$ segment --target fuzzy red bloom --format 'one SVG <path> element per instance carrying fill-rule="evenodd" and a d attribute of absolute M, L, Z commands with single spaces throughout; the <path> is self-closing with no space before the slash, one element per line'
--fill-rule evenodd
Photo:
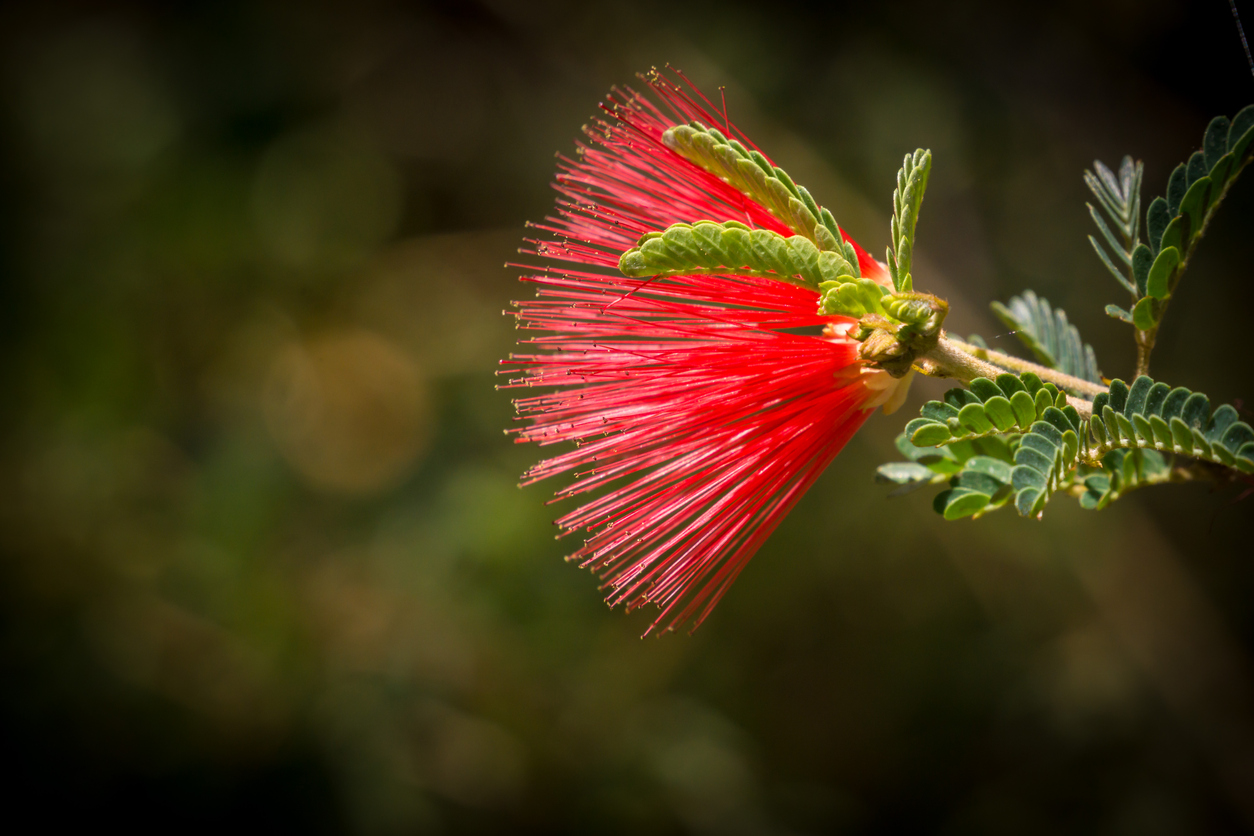
<path fill-rule="evenodd" d="M 661 134 L 671 126 L 695 121 L 723 127 L 750 148 L 752 144 L 710 106 L 656 75 L 645 80 L 662 101 L 662 107 L 626 88 L 609 95 L 605 119 L 585 130 L 592 142 L 579 145 L 577 159 L 559 162 L 557 214 L 536 227 L 553 237 L 531 241 L 531 254 L 557 260 L 558 266 L 522 278 L 537 287 L 536 299 L 517 303 L 519 328 L 550 333 L 523 341 L 542 353 L 512 356 L 504 365 L 521 374 L 510 387 L 555 387 L 554 391 L 518 400 L 517 440 L 548 445 L 572 440 L 577 447 L 540 463 L 525 475 L 524 484 L 567 472 L 577 477 L 557 498 L 599 493 L 557 521 L 563 534 L 585 530 L 586 543 L 569 558 L 602 574 L 610 605 L 656 604 L 662 611 L 652 626 L 672 629 L 690 619 L 701 623 L 760 546 L 873 410 L 897 393 L 897 380 L 862 367 L 847 318 L 817 315 L 818 293 L 783 281 L 730 274 L 631 279 L 618 272 L 618 258 L 644 234 L 681 222 L 734 220 L 787 235 L 796 234 L 766 208 L 664 145 Z M 855 245 L 863 276 L 887 281 L 883 266 Z"/>

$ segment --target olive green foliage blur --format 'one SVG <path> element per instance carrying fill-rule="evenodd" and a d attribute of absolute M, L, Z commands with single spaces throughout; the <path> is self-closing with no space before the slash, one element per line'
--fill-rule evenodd
<path fill-rule="evenodd" d="M 3 790 L 11 817 L 32 810 L 47 819 L 362 833 L 465 832 L 1217 833 L 1254 825 L 1248 766 L 1254 756 L 1253 580 L 1241 488 L 1166 487 L 1095 514 L 1055 502 L 1041 523 L 998 514 L 976 524 L 943 522 L 922 493 L 886 500 L 873 469 L 893 457 L 899 420 L 874 418 L 773 536 L 697 635 L 638 640 L 653 614 L 608 612 L 589 574 L 563 562 L 545 486 L 518 490 L 517 475 L 542 454 L 503 437 L 513 413 L 493 374 L 517 336 L 501 311 L 521 293 L 514 262 L 525 224 L 551 213 L 553 152 L 567 153 L 606 89 L 669 60 L 713 94 L 724 84 L 731 117 L 873 253 L 889 244 L 893 178 L 904 152 L 927 146 L 934 158 L 909 272 L 951 304 L 947 327 L 1011 348 L 987 306 L 1033 288 L 1066 311 L 1112 375 L 1131 380 L 1131 330 L 1102 313 L 1113 285 L 1090 248 L 1082 173 L 1096 159 L 1144 159 L 1146 195 L 1160 194 L 1211 118 L 1249 103 L 1251 82 L 1225 3 L 935 4 L 559 3 L 8 4 L 0 12 L 0 383 L 0 735 L 13 773 Z M 1208 393 L 1215 403 L 1254 403 L 1247 325 L 1254 183 L 1239 182 L 1210 226 L 1159 334 L 1154 378 Z M 919 383 L 910 411 L 945 389 Z"/>

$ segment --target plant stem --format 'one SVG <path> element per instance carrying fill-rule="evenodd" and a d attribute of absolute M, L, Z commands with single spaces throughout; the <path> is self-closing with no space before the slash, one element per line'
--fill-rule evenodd
<path fill-rule="evenodd" d="M 1158 324 L 1147 330 L 1135 329 L 1135 341 L 1137 353 L 1135 376 L 1148 375 L 1150 355 L 1155 345 Z"/>
<path fill-rule="evenodd" d="M 968 384 L 977 377 L 994 378 L 1006 370 L 980 359 L 973 353 L 964 350 L 966 344 L 946 337 L 942 335 L 934 347 L 916 358 L 914 366 L 920 371 L 929 376 L 941 378 L 954 378 Z"/>
<path fill-rule="evenodd" d="M 1007 369 L 1021 373 L 1028 372 L 1034 373 L 1044 381 L 1052 382 L 1060 388 L 1079 392 L 1091 398 L 1108 391 L 1108 387 L 1098 384 L 994 350 L 980 348 L 955 339 L 942 337 L 942 342 L 948 342 L 961 351 L 979 358 L 984 356 L 993 364 L 1000 367 L 999 372 Z"/>
<path fill-rule="evenodd" d="M 1043 380 L 1053 383 L 1061 389 L 1070 389 L 1093 397 L 1107 391 L 1106 387 L 1077 378 L 1037 364 L 994 351 L 982 349 L 942 335 L 935 347 L 916 358 L 915 366 L 923 373 L 935 377 L 957 379 L 967 383 L 978 377 L 993 378 L 1009 370 L 1020 373 L 1032 372 Z M 1068 402 L 1085 418 L 1092 414 L 1092 400 L 1068 395 Z M 981 359 L 977 352 L 986 356 L 996 364 Z"/>

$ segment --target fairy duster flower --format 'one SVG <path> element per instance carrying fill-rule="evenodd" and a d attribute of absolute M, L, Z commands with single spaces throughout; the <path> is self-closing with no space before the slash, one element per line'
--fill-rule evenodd
<path fill-rule="evenodd" d="M 842 229 L 696 90 L 655 73 L 643 78 L 656 100 L 627 88 L 613 90 L 573 159 L 559 158 L 557 208 L 522 252 L 550 261 L 521 279 L 536 286 L 536 298 L 515 303 L 527 352 L 504 361 L 510 387 L 544 390 L 517 400 L 516 441 L 573 446 L 528 470 L 523 485 L 566 473 L 574 478 L 553 501 L 578 497 L 583 503 L 556 521 L 562 535 L 583 533 L 584 543 L 568 558 L 602 576 L 610 605 L 656 605 L 661 611 L 649 630 L 700 624 L 774 529 L 877 406 L 891 412 L 902 402 L 909 381 L 866 366 L 849 332 L 856 320 L 820 313 L 822 271 L 830 267 L 887 286 L 886 268 L 845 236 Z"/>

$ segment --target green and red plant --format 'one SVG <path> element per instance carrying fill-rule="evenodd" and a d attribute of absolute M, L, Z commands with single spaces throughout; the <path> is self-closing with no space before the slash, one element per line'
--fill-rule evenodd
<path fill-rule="evenodd" d="M 1165 193 L 1141 212 L 1142 165 L 1126 157 L 1116 173 L 1099 162 L 1083 176 L 1099 205 L 1088 207 L 1101 237 L 1090 239 L 1103 263 L 1132 297 L 1129 309 L 1108 305 L 1108 314 L 1133 326 L 1139 356 L 1132 384 L 1108 379 L 1064 312 L 1029 290 L 992 310 L 1020 337 L 1034 361 L 991 350 L 979 336 L 960 341 L 944 331 L 948 303 L 916 288 L 912 271 L 915 229 L 933 161 L 925 149 L 906 155 L 897 178 L 886 263 L 880 263 L 845 234 L 833 215 L 750 141 L 683 76 L 642 76 L 652 97 L 627 89 L 614 90 L 575 156 L 559 163 L 557 208 L 525 251 L 550 263 L 522 277 L 538 289 L 515 313 L 529 351 L 504 360 L 510 388 L 541 387 L 547 391 L 519 399 L 516 440 L 577 445 L 531 468 L 526 483 L 565 473 L 576 477 L 556 497 L 595 496 L 557 521 L 564 534 L 585 533 L 585 543 L 569 557 L 603 575 L 611 604 L 660 607 L 653 629 L 700 624 L 767 537 L 876 407 L 890 414 L 902 403 L 915 372 L 965 384 L 924 405 L 896 442 L 906 460 L 880 466 L 877 476 L 902 492 L 939 485 L 934 508 L 948 520 L 980 516 L 1007 506 L 1038 519 L 1051 496 L 1066 492 L 1094 510 L 1141 486 L 1184 480 L 1234 481 L 1254 474 L 1254 432 L 1231 405 L 1212 410 L 1207 396 L 1150 379 L 1149 362 L 1160 323 L 1209 221 L 1254 152 L 1254 105 L 1210 123 L 1200 150 L 1171 174 Z"/>

